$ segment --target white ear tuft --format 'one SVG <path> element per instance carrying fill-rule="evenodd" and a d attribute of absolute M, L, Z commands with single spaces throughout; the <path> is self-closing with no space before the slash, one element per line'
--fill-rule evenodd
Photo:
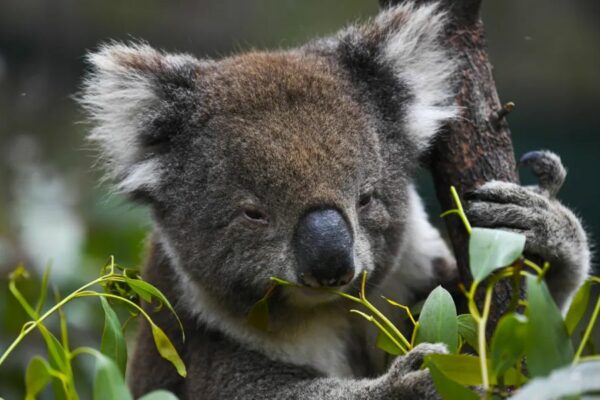
<path fill-rule="evenodd" d="M 406 83 L 415 97 L 410 101 L 406 116 L 407 132 L 416 140 L 420 148 L 425 148 L 444 123 L 457 116 L 458 109 L 454 101 L 455 95 L 452 85 L 452 77 L 457 68 L 457 63 L 443 46 L 442 35 L 447 23 L 445 13 L 441 12 L 436 4 L 417 6 L 411 3 L 384 12 L 376 19 L 376 23 L 384 26 L 392 23 L 401 15 L 404 22 L 388 33 L 383 46 L 383 57 L 386 64 L 391 65 L 399 79 Z"/>
<path fill-rule="evenodd" d="M 412 1 L 401 5 L 385 10 L 369 23 L 349 29 L 341 33 L 341 39 L 351 43 L 355 47 L 364 49 L 363 53 L 369 55 L 374 63 L 390 71 L 401 85 L 407 89 L 408 99 L 405 104 L 406 110 L 404 120 L 405 130 L 420 149 L 425 149 L 444 122 L 457 116 L 458 109 L 455 103 L 452 77 L 457 69 L 457 62 L 443 44 L 443 32 L 447 23 L 446 15 L 437 4 L 416 5 Z"/>
<path fill-rule="evenodd" d="M 166 55 L 145 44 L 130 44 L 112 43 L 101 47 L 99 51 L 88 55 L 87 59 L 93 68 L 84 83 L 79 102 L 87 112 L 89 120 L 93 127 L 87 138 L 100 146 L 103 159 L 107 166 L 111 177 L 118 182 L 118 188 L 125 192 L 131 192 L 141 189 L 153 189 L 159 181 L 161 172 L 159 160 L 151 158 L 153 154 L 146 154 L 143 144 L 143 136 L 146 132 L 148 123 L 156 116 L 162 103 L 161 95 L 160 80 L 177 69 L 196 62 L 196 58 L 186 55 Z"/>

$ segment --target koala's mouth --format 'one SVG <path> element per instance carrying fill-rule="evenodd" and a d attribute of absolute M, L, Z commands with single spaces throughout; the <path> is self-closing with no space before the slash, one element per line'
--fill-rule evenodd
<path fill-rule="evenodd" d="M 349 278 L 343 285 L 327 287 L 303 284 L 299 284 L 294 287 L 286 288 L 286 297 L 289 304 L 296 307 L 303 308 L 314 307 L 322 304 L 326 304 L 341 300 L 344 294 L 356 294 L 352 293 L 356 288 L 357 277 L 362 276 L 362 271 Z"/>
<path fill-rule="evenodd" d="M 287 299 L 289 304 L 295 307 L 304 308 L 314 307 L 319 305 L 333 302 L 340 298 L 340 296 L 328 290 L 318 288 L 302 287 L 288 289 Z M 346 291 L 341 287 L 336 290 Z"/>

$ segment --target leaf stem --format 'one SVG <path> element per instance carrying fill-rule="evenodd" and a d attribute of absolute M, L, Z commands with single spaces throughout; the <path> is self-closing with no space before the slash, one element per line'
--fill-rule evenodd
<path fill-rule="evenodd" d="M 449 210 L 445 212 L 440 215 L 442 217 L 452 214 L 457 214 L 461 220 L 465 228 L 470 236 L 472 232 L 472 228 L 465 213 L 457 191 L 455 187 L 451 185 L 450 189 L 451 195 L 456 206 L 456 209 Z"/>
<path fill-rule="evenodd" d="M 409 351 L 405 347 L 401 345 L 385 327 L 371 315 L 368 315 L 358 310 L 353 309 L 349 312 L 357 314 L 361 316 L 370 322 L 377 326 L 377 328 L 387 336 L 405 355 Z"/>
<path fill-rule="evenodd" d="M 489 390 L 489 379 L 487 365 L 487 357 L 486 353 L 487 349 L 486 338 L 486 327 L 490 312 L 493 289 L 494 285 L 490 283 L 486 288 L 483 310 L 481 317 L 478 321 L 478 348 L 482 377 L 482 384 L 485 391 Z"/>
<path fill-rule="evenodd" d="M 579 362 L 582 353 L 595 325 L 596 320 L 600 311 L 600 296 L 597 301 L 592 315 L 584 333 L 582 340 L 574 357 L 573 364 Z"/>
<path fill-rule="evenodd" d="M 26 328 L 24 328 L 13 342 L 9 346 L 0 357 L 0 366 L 2 364 L 14 349 L 27 335 L 53 313 L 78 295 L 77 294 L 91 286 L 99 283 L 103 280 L 110 276 L 110 273 L 94 280 L 84 285 L 72 293 L 56 304 L 40 317 L 29 322 Z M 28 306 L 23 308 L 31 315 L 35 315 L 35 311 L 25 302 Z M 8 284 L 12 293 L 13 287 L 16 289 L 13 280 Z M 19 295 L 21 294 L 16 290 Z"/>
<path fill-rule="evenodd" d="M 384 315 L 374 306 L 367 300 L 366 296 L 365 291 L 367 272 L 364 270 L 362 278 L 361 285 L 360 297 L 362 304 L 377 316 L 402 342 L 408 349 L 412 349 L 411 344 L 389 319 Z"/>

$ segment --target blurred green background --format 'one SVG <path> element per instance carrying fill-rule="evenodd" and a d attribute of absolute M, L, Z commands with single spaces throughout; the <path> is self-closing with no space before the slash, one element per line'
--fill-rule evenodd
<path fill-rule="evenodd" d="M 95 153 L 84 140 L 83 117 L 73 101 L 85 69 L 83 55 L 103 41 L 141 39 L 170 51 L 186 51 L 201 57 L 219 57 L 250 48 L 268 49 L 293 46 L 314 37 L 334 32 L 347 23 L 377 13 L 377 0 L 105 0 L 1 0 L 0 5 L 0 349 L 5 349 L 26 319 L 7 291 L 7 276 L 17 263 L 24 262 L 34 276 L 39 276 L 50 259 L 54 262 L 51 282 L 64 293 L 95 277 L 111 253 L 125 266 L 138 266 L 143 258 L 144 239 L 150 225 L 145 209 L 133 207 L 98 181 L 102 174 L 94 167 Z M 509 0 L 501 1 L 487 0 L 482 11 L 501 101 L 513 101 L 518 105 L 510 120 L 517 155 L 533 149 L 546 148 L 559 152 L 570 171 L 562 195 L 563 200 L 583 217 L 592 237 L 600 237 L 600 182 L 597 170 L 600 148 L 600 3 L 596 0 Z M 28 358 L 43 351 L 39 338 L 33 334 L 0 370 L 0 395 L 7 399 L 22 398 L 23 372 Z M 103 319 L 98 304 L 88 298 L 70 306 L 72 341 L 81 344 L 98 344 Z M 437 205 L 425 173 L 421 184 L 429 206 L 435 211 Z M 33 296 L 37 286 L 32 282 L 24 283 L 23 290 Z"/>

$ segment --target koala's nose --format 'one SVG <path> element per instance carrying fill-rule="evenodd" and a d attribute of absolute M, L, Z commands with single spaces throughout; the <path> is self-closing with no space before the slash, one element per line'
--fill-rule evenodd
<path fill-rule="evenodd" d="M 339 211 L 334 208 L 312 210 L 304 215 L 297 225 L 293 241 L 293 245 L 299 268 L 298 275 L 303 284 L 313 287 L 330 287 L 341 286 L 350 282 L 354 275 L 353 238 L 347 222 Z"/>

